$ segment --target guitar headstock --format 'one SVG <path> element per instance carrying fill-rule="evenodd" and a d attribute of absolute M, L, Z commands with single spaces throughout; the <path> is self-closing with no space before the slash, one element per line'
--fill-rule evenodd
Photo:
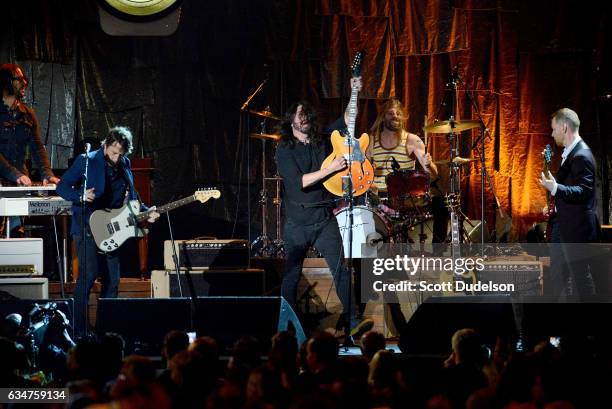
<path fill-rule="evenodd" d="M 552 148 L 550 144 L 547 144 L 545 148 L 543 153 L 544 163 L 544 168 L 545 172 L 548 171 L 552 159 L 553 153 Z"/>
<path fill-rule="evenodd" d="M 351 65 L 351 73 L 352 77 L 357 77 L 361 76 L 361 66 L 363 54 L 364 53 L 360 51 L 355 54 L 353 61 Z"/>
<path fill-rule="evenodd" d="M 204 189 L 199 189 L 194 193 L 195 199 L 201 202 L 201 203 L 205 203 L 207 201 L 211 198 L 218 199 L 221 195 L 220 191 L 212 188 L 202 188 Z"/>

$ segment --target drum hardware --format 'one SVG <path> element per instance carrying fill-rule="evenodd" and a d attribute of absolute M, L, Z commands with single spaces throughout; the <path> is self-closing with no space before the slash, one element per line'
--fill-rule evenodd
<path fill-rule="evenodd" d="M 284 258 L 284 243 L 282 239 L 281 226 L 281 212 L 282 200 L 280 196 L 280 185 L 282 178 L 278 176 L 272 177 L 265 177 L 264 175 L 260 195 L 259 203 L 261 207 L 262 217 L 262 234 L 255 239 L 251 245 L 253 255 L 257 257 Z M 275 181 L 275 194 L 272 199 L 272 203 L 275 207 L 276 229 L 276 239 L 272 240 L 268 235 L 267 222 L 266 224 L 269 196 L 266 187 L 266 181 Z M 262 167 L 265 166 L 265 150 L 262 161 Z"/>
<path fill-rule="evenodd" d="M 348 205 L 335 211 L 335 215 L 339 228 L 343 243 L 345 254 L 350 254 L 356 258 L 364 258 L 377 257 L 377 250 L 379 250 L 382 242 L 392 236 L 393 230 L 391 225 L 382 212 L 377 209 L 364 205 L 354 205 L 352 210 L 353 218 L 352 228 L 350 222 L 349 207 Z M 349 233 L 352 231 L 352 240 L 349 242 Z M 367 244 L 367 246 L 362 246 L 362 244 Z"/>
<path fill-rule="evenodd" d="M 431 124 L 424 127 L 423 130 L 429 133 L 440 134 L 447 134 L 461 132 L 479 127 L 481 123 L 476 120 L 454 120 L 452 115 L 448 121 L 435 121 Z M 455 87 L 453 91 L 456 93 L 456 82 L 454 85 Z"/>
<path fill-rule="evenodd" d="M 260 111 L 245 109 L 246 112 L 265 118 L 275 120 L 280 122 L 281 118 L 273 114 L 269 111 L 268 110 Z"/>
<path fill-rule="evenodd" d="M 266 177 L 267 168 L 266 153 L 266 141 L 269 140 L 276 142 L 280 139 L 280 135 L 270 134 L 266 132 L 266 123 L 268 119 L 278 121 L 282 119 L 271 113 L 268 105 L 263 111 L 260 111 L 248 108 L 249 104 L 254 97 L 261 92 L 268 81 L 268 73 L 266 77 L 258 86 L 247 98 L 240 108 L 241 111 L 246 112 L 261 117 L 262 119 L 259 125 L 259 132 L 249 134 L 249 138 L 260 139 L 262 143 L 262 188 L 259 202 L 261 207 L 262 221 L 262 234 L 252 242 L 251 247 L 254 255 L 261 257 L 284 257 L 284 249 L 283 242 L 280 235 L 280 207 L 281 203 L 280 194 L 280 178 L 277 176 L 272 179 L 276 180 L 276 194 L 273 203 L 277 208 L 277 225 L 276 240 L 272 241 L 267 234 L 267 227 L 266 223 L 268 194 L 265 183 L 269 178 Z M 250 158 L 250 152 L 246 155 Z M 250 213 L 249 215 L 249 227 L 250 225 Z"/>
<path fill-rule="evenodd" d="M 270 140 L 276 142 L 278 142 L 281 138 L 281 136 L 277 134 L 273 134 L 255 133 L 250 133 L 249 136 L 251 138 L 265 140 Z"/>
<path fill-rule="evenodd" d="M 259 114 L 264 118 L 260 124 L 260 133 L 250 133 L 249 137 L 261 140 L 262 144 L 262 158 L 261 162 L 262 170 L 262 188 L 259 194 L 260 196 L 259 203 L 261 208 L 262 222 L 262 234 L 252 241 L 251 248 L 254 256 L 259 257 L 284 258 L 284 245 L 281 235 L 281 207 L 282 201 L 280 197 L 280 183 L 282 178 L 277 175 L 273 177 L 266 177 L 267 168 L 266 151 L 266 143 L 269 139 L 277 143 L 281 135 L 269 134 L 265 132 L 267 118 L 277 119 L 275 117 L 262 114 L 270 111 L 257 112 L 257 111 L 246 110 L 247 112 Z M 266 181 L 275 181 L 275 195 L 272 202 L 276 209 L 276 239 L 272 240 L 268 235 L 267 228 L 267 217 L 269 196 L 266 186 Z"/>
<path fill-rule="evenodd" d="M 477 161 L 477 159 L 473 158 L 470 159 L 466 158 L 459 157 L 455 157 L 452 163 L 460 165 L 462 165 Z M 437 165 L 449 165 L 449 162 L 445 160 L 440 160 L 433 162 Z"/>
<path fill-rule="evenodd" d="M 481 253 L 484 257 L 486 228 L 485 213 L 485 179 L 491 190 L 494 199 L 492 203 L 493 209 L 493 213 L 496 218 L 499 216 L 500 225 L 505 227 L 503 232 L 497 231 L 497 227 L 494 228 L 495 235 L 495 239 L 499 240 L 503 234 L 508 233 L 511 229 L 512 220 L 510 216 L 505 213 L 501 207 L 495 191 L 494 185 L 491 181 L 490 176 L 486 169 L 485 152 L 485 148 L 486 136 L 490 137 L 490 133 L 486 127 L 478 106 L 471 92 L 467 92 L 467 86 L 463 83 L 464 88 L 466 88 L 466 94 L 478 119 L 477 121 L 479 130 L 478 138 L 472 145 L 472 150 L 474 150 L 480 162 L 481 178 L 481 215 L 480 226 L 484 226 L 480 230 L 480 235 Z M 457 74 L 457 82 L 462 82 Z M 496 227 L 497 223 L 493 223 Z"/>
<path fill-rule="evenodd" d="M 429 193 L 430 179 L 429 173 L 419 170 L 401 170 L 390 173 L 386 178 L 387 189 L 390 207 L 404 215 L 409 215 L 417 213 L 421 213 L 420 208 L 424 209 L 429 205 L 430 199 Z"/>

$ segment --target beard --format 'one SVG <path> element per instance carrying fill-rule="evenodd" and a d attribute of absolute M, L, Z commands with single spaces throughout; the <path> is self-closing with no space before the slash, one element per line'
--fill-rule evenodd
<path fill-rule="evenodd" d="M 307 122 L 306 123 L 294 124 L 294 126 L 293 128 L 297 131 L 306 134 L 310 131 L 311 127 L 311 124 Z"/>
<path fill-rule="evenodd" d="M 384 123 L 385 128 L 391 131 L 393 131 L 395 132 L 401 129 L 401 121 L 399 120 L 394 120 L 396 119 L 392 120 L 385 120 Z"/>

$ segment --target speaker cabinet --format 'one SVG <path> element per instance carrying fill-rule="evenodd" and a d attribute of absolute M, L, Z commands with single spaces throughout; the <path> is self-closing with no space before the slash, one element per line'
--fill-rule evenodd
<path fill-rule="evenodd" d="M 453 296 L 449 297 L 431 297 L 419 306 L 400 333 L 399 347 L 402 352 L 412 354 L 422 354 L 445 355 L 451 352 L 451 338 L 455 331 L 464 328 L 472 328 L 477 330 L 489 345 L 494 342 L 498 335 L 516 335 L 518 331 L 516 314 L 510 296 Z"/>
<path fill-rule="evenodd" d="M 48 299 L 48 279 L 43 277 L 12 277 L 10 278 L 0 278 L 0 290 L 8 293 L 18 298 L 27 299 Z"/>
<path fill-rule="evenodd" d="M 300 344 L 306 340 L 303 329 L 292 308 L 282 297 L 199 297 L 193 309 L 191 304 L 192 300 L 187 298 L 146 299 L 142 298 L 124 299 L 100 299 L 98 305 L 97 332 L 101 334 L 110 331 L 120 333 L 126 341 L 128 353 L 133 352 L 156 355 L 160 353 L 164 335 L 172 330 L 196 331 L 197 336 L 209 336 L 215 338 L 223 348 L 229 349 L 237 339 L 244 335 L 254 336 L 267 348 L 270 344 L 271 338 L 276 332 L 286 330 L 292 325 Z"/>
<path fill-rule="evenodd" d="M 96 328 L 97 333 L 101 335 L 107 332 L 115 332 L 121 335 L 126 341 L 126 352 L 130 353 L 135 352 L 148 355 L 160 355 L 163 342 L 163 337 L 172 330 L 180 330 L 187 331 L 192 328 L 190 299 L 186 298 L 153 299 L 149 298 L 100 298 L 98 302 Z"/>
<path fill-rule="evenodd" d="M 168 270 L 153 270 L 151 276 L 152 296 L 156 298 L 190 296 L 189 282 L 190 278 L 197 296 L 260 296 L 264 294 L 266 286 L 265 273 L 263 269 L 246 269 L 242 270 L 181 270 L 178 279 L 176 272 Z"/>

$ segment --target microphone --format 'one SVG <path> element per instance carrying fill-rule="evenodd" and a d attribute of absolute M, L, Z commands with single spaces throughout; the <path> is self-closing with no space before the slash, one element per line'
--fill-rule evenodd
<path fill-rule="evenodd" d="M 89 153 L 91 148 L 91 144 L 89 143 L 85 143 L 85 153 Z"/>
<path fill-rule="evenodd" d="M 459 67 L 459 66 L 458 62 L 453 68 L 452 72 L 452 76 L 451 77 L 454 82 L 457 82 L 459 77 L 458 71 Z"/>
<path fill-rule="evenodd" d="M 450 77 L 450 82 L 446 84 L 446 87 L 450 87 L 451 85 L 456 86 L 459 80 L 459 73 L 458 75 L 459 64 L 457 63 L 452 69 Z"/>
<path fill-rule="evenodd" d="M 395 156 L 391 156 L 392 163 L 391 167 L 394 172 L 398 171 L 400 169 L 400 165 L 394 157 Z"/>

